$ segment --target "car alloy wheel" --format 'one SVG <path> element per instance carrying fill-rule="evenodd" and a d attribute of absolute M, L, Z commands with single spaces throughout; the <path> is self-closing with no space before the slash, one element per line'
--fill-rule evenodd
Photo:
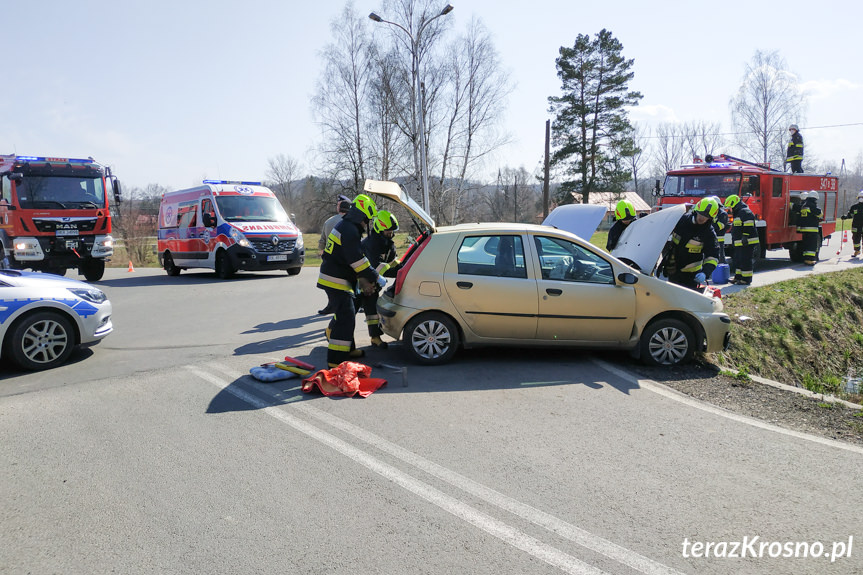
<path fill-rule="evenodd" d="M 459 343 L 459 335 L 455 323 L 447 316 L 437 312 L 428 312 L 420 315 L 412 319 L 405 328 L 405 339 L 409 352 L 418 363 L 429 365 L 443 364 L 451 360 L 457 350 Z"/>
<path fill-rule="evenodd" d="M 641 357 L 647 363 L 657 365 L 674 365 L 688 361 L 692 356 L 694 349 L 694 338 L 691 330 L 684 322 L 674 319 L 665 319 L 654 322 L 648 326 L 642 336 L 642 344 Z"/>
<path fill-rule="evenodd" d="M 17 364 L 23 368 L 31 370 L 41 370 L 55 367 L 63 363 L 72 353 L 75 341 L 74 332 L 71 322 L 65 317 L 57 313 L 45 311 L 32 314 L 27 316 L 16 325 L 12 331 L 10 343 L 12 357 Z"/>

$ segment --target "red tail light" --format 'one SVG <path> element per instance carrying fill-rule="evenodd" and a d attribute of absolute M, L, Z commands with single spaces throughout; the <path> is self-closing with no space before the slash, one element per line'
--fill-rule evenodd
<path fill-rule="evenodd" d="M 407 259 L 397 273 L 394 289 L 394 295 L 399 295 L 407 275 L 411 267 L 418 257 L 421 252 L 429 243 L 429 238 L 427 237 L 420 236 L 419 240 L 421 243 L 413 249 L 414 250 L 407 255 Z"/>

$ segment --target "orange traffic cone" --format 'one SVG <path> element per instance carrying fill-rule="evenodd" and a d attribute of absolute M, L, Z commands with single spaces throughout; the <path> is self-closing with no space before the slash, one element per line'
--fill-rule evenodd
<path fill-rule="evenodd" d="M 133 272 L 135 271 L 131 260 L 129 262 L 128 272 Z"/>

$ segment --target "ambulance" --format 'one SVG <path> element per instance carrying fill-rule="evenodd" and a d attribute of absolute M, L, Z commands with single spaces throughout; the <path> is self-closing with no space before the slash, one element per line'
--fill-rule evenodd
<path fill-rule="evenodd" d="M 202 186 L 164 193 L 161 199 L 158 220 L 157 252 L 160 264 L 170 276 L 176 276 L 183 270 L 193 268 L 213 269 L 219 278 L 228 279 L 240 270 L 259 271 L 286 270 L 289 275 L 299 275 L 304 262 L 304 248 L 303 237 L 271 190 L 257 182 L 214 180 L 204 180 Z"/>

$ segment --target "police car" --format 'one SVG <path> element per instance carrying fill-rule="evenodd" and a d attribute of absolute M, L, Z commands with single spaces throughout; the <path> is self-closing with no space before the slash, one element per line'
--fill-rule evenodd
<path fill-rule="evenodd" d="M 26 370 L 41 370 L 53 368 L 65 362 L 77 345 L 95 345 L 113 330 L 111 319 L 112 307 L 104 292 L 84 282 L 51 274 L 5 269 L 0 270 L 0 354 Z"/>

